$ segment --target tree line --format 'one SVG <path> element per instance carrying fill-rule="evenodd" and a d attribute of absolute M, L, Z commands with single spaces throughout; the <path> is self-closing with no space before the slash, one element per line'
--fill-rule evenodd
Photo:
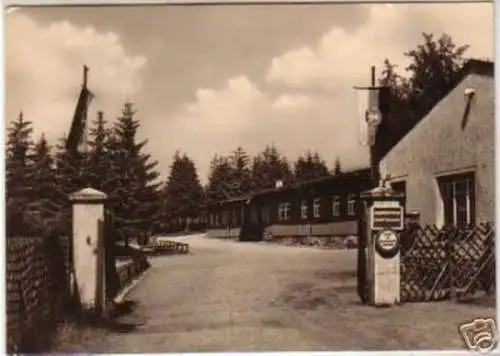
<path fill-rule="evenodd" d="M 50 147 L 43 133 L 35 142 L 33 138 L 33 123 L 23 117 L 22 113 L 9 124 L 6 141 L 6 186 L 7 236 L 19 236 L 25 234 L 39 234 L 46 230 L 67 234 L 71 234 L 71 205 L 67 195 L 89 186 L 106 193 L 112 202 L 119 236 L 129 236 L 157 229 L 160 223 L 169 230 L 174 224 L 177 229 L 198 221 L 203 215 L 207 205 L 218 201 L 246 195 L 256 191 L 274 187 L 277 180 L 287 184 L 342 173 L 341 163 L 338 157 L 331 171 L 317 151 L 308 151 L 291 163 L 274 145 L 269 145 L 252 158 L 241 146 L 228 154 L 216 155 L 212 158 L 207 183 L 202 186 L 194 161 L 185 153 L 179 151 L 174 154 L 169 174 L 163 182 L 156 170 L 157 162 L 145 150 L 148 141 L 138 141 L 136 135 L 140 126 L 132 103 L 125 103 L 121 114 L 109 128 L 101 112 L 92 123 L 88 140 L 89 149 L 85 153 L 69 154 L 62 137 L 56 147 Z M 378 138 L 379 155 L 386 153 L 458 82 L 468 46 L 456 46 L 447 34 L 436 39 L 432 34 L 423 33 L 423 43 L 404 54 L 411 61 L 401 74 L 389 59 L 385 59 L 379 84 L 390 88 L 385 120 L 379 129 Z"/>

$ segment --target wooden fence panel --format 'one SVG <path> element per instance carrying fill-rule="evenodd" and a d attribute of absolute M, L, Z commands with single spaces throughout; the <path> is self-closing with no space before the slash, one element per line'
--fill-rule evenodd
<path fill-rule="evenodd" d="M 494 272 L 494 232 L 493 225 L 488 223 L 478 225 L 465 228 L 449 227 L 439 229 L 434 226 L 421 226 L 415 225 L 403 231 L 401 238 L 401 301 L 406 302 L 422 302 L 443 300 L 453 298 L 461 299 L 480 290 L 490 291 L 494 286 L 495 277 Z"/>

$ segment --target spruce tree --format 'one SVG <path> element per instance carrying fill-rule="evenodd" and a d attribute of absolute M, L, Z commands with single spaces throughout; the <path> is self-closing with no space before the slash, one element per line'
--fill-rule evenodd
<path fill-rule="evenodd" d="M 295 163 L 294 168 L 294 174 L 295 180 L 299 182 L 304 181 L 315 179 L 321 177 L 328 176 L 329 174 L 328 168 L 325 162 L 321 158 L 317 151 L 313 152 L 309 150 L 303 156 L 299 157 Z"/>
<path fill-rule="evenodd" d="M 284 185 L 286 185 L 293 182 L 293 175 L 288 161 L 278 150 L 274 145 L 269 145 L 253 159 L 252 170 L 252 191 L 256 191 L 275 187 L 276 181 L 283 181 Z"/>
<path fill-rule="evenodd" d="M 177 225 L 180 217 L 183 226 L 176 226 L 188 230 L 190 222 L 203 216 L 204 210 L 204 192 L 198 176 L 195 164 L 188 156 L 177 151 L 173 157 L 173 161 L 170 167 L 170 172 L 167 180 L 165 184 L 162 196 L 164 202 L 163 207 L 164 220 L 171 225 Z"/>
<path fill-rule="evenodd" d="M 251 170 L 249 166 L 250 158 L 241 146 L 234 150 L 228 159 L 231 165 L 232 172 L 229 178 L 230 188 L 229 196 L 233 197 L 237 197 L 247 195 L 251 190 Z"/>
<path fill-rule="evenodd" d="M 123 108 L 122 114 L 115 123 L 108 144 L 110 152 L 110 158 L 113 163 L 110 167 L 110 177 L 104 187 L 105 192 L 109 194 L 116 203 L 114 205 L 116 221 L 116 225 L 122 237 L 137 236 L 142 233 L 149 231 L 159 218 L 160 209 L 159 188 L 161 184 L 157 180 L 159 173 L 154 170 L 158 162 L 152 160 L 150 155 L 143 152 L 143 148 L 147 144 L 146 140 L 137 143 L 136 135 L 140 126 L 139 122 L 135 117 L 136 112 L 132 103 L 126 102 Z"/>
<path fill-rule="evenodd" d="M 231 177 L 233 173 L 233 169 L 228 158 L 223 156 L 215 155 L 211 161 L 210 166 L 210 171 L 206 188 L 206 196 L 207 204 L 211 204 L 225 200 L 231 197 L 234 191 L 234 187 L 231 181 Z"/>
<path fill-rule="evenodd" d="M 334 169 L 333 174 L 336 175 L 340 175 L 342 172 L 341 163 L 339 157 L 337 157 L 334 164 Z"/>
<path fill-rule="evenodd" d="M 35 146 L 32 158 L 33 164 L 33 199 L 29 204 L 28 210 L 37 218 L 37 223 L 40 230 L 47 232 L 51 229 L 58 229 L 60 210 L 61 207 L 57 204 L 59 191 L 55 183 L 56 174 L 53 157 L 51 155 L 51 149 L 43 133 Z"/>
<path fill-rule="evenodd" d="M 33 130 L 31 121 L 25 120 L 22 111 L 16 120 L 12 121 L 7 129 L 6 156 L 6 209 L 7 215 L 6 220 L 7 236 L 18 236 L 27 233 L 27 223 L 25 224 L 27 208 L 29 203 L 34 198 L 33 185 L 33 169 L 31 157 L 31 152 L 33 145 L 32 136 Z"/>

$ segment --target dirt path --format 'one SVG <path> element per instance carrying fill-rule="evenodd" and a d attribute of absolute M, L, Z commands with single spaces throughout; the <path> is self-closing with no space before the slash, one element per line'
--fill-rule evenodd
<path fill-rule="evenodd" d="M 121 321 L 138 325 L 134 331 L 125 334 L 106 332 L 89 338 L 73 351 L 144 353 L 215 351 L 316 351 L 362 349 L 366 350 L 385 349 L 459 349 L 463 345 L 458 333 L 458 325 L 475 317 L 494 315 L 493 308 L 450 303 L 412 304 L 383 309 L 360 305 L 355 288 L 355 251 L 336 251 L 214 240 L 199 236 L 177 238 L 190 243 L 192 255 L 152 258 L 152 269 L 127 298 L 138 302 L 138 307 Z"/>

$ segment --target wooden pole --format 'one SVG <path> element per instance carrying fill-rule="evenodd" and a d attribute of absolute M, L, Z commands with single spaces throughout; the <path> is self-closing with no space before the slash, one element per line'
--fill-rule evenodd
<path fill-rule="evenodd" d="M 87 65 L 83 65 L 83 87 L 86 88 L 87 86 L 88 75 L 89 67 Z"/>
<path fill-rule="evenodd" d="M 379 175 L 377 151 L 377 142 L 376 137 L 373 145 L 370 145 L 370 150 L 369 154 L 370 158 L 370 167 L 372 186 L 374 188 L 378 186 L 379 182 Z M 371 84 L 370 91 L 377 90 L 376 83 L 376 70 L 375 66 L 371 66 Z"/>

